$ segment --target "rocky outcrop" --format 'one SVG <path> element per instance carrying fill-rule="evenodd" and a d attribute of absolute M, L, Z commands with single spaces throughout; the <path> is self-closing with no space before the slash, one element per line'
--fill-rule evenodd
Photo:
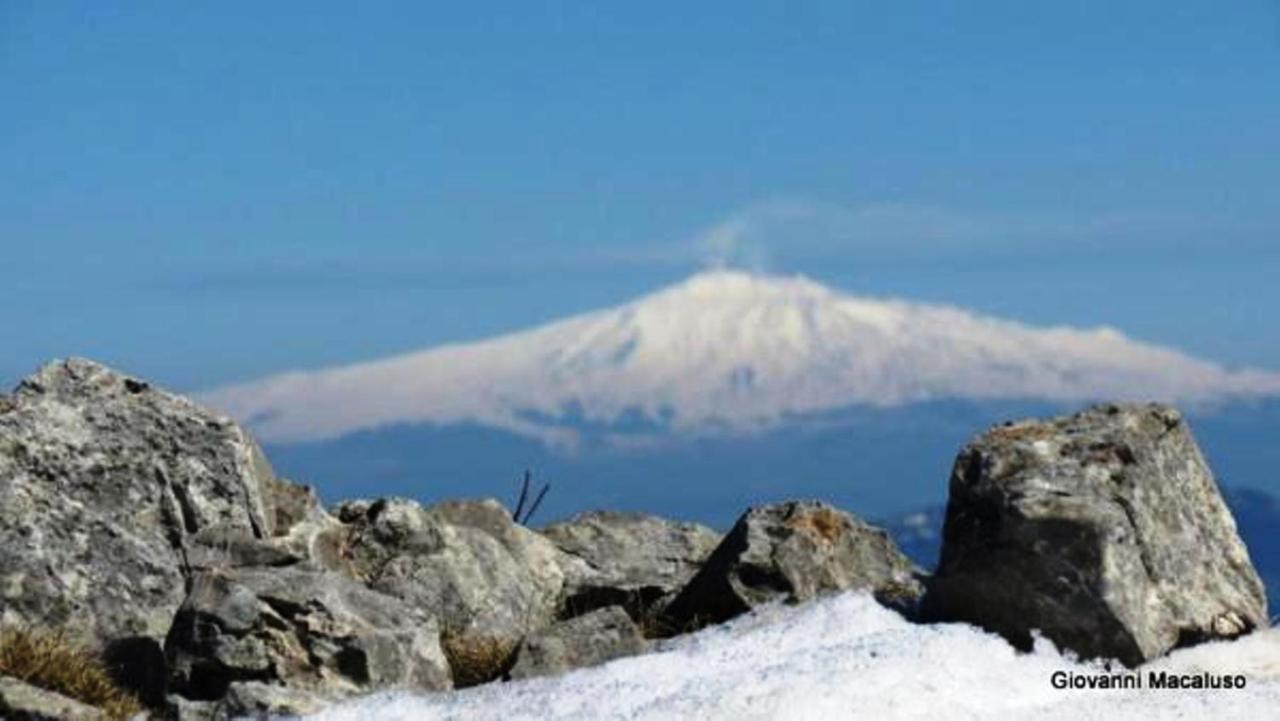
<path fill-rule="evenodd" d="M 278 569 L 241 569 L 197 575 L 191 592 L 175 618 L 165 646 L 174 691 L 189 700 L 208 701 L 223 700 L 237 683 L 255 682 L 332 699 L 385 688 L 449 689 L 449 672 L 439 640 L 440 630 L 434 617 L 393 598 L 372 591 L 338 574 L 298 567 Z"/>
<path fill-rule="evenodd" d="M 563 673 L 576 668 L 598 665 L 617 658 L 643 653 L 647 646 L 639 628 L 621 606 L 608 606 L 568 620 L 559 622 L 528 637 L 522 642 L 517 652 L 515 664 L 509 673 L 511 680 Z"/>
<path fill-rule="evenodd" d="M 645 651 L 648 637 L 672 635 L 731 618 L 767 602 L 801 602 L 827 592 L 858 588 L 911 615 L 918 611 L 922 576 L 882 531 L 819 501 L 794 501 L 750 509 L 723 538 L 705 527 L 636 514 L 590 512 L 535 532 L 521 526 L 497 501 L 450 501 L 428 506 L 398 498 L 341 503 L 328 514 L 311 490 L 276 477 L 252 439 L 238 426 L 191 403 L 89 361 L 73 360 L 48 365 L 0 400 L 0 624 L 57 628 L 97 642 L 107 664 L 154 712 L 189 721 L 313 712 L 334 699 L 387 689 L 430 690 L 557 673 Z M 973 621 L 1026 646 L 1034 629 L 1084 655 L 1138 663 L 1195 640 L 1238 635 L 1266 624 L 1264 593 L 1208 469 L 1177 412 L 1161 406 L 1106 406 L 1069 418 L 996 427 L 964 449 L 953 472 L 941 564 L 924 603 L 924 619 Z M 68 717 L 97 712 L 10 679 L 0 679 L 0 714 L 17 718 Z"/>
<path fill-rule="evenodd" d="M 333 544 L 337 546 L 333 567 L 377 591 L 393 597 L 438 619 L 442 631 L 455 638 L 475 635 L 513 647 L 525 635 L 552 622 L 564 582 L 559 551 L 541 535 L 514 523 L 506 509 L 495 500 L 446 502 L 426 507 L 406 499 L 349 502 L 339 506 L 336 513 L 345 526 Z"/>
<path fill-rule="evenodd" d="M 916 569 L 882 530 L 869 525 L 849 514 L 817 501 L 794 501 L 754 508 L 741 517 L 704 564 L 702 569 L 669 605 L 663 619 L 671 633 L 722 622 L 762 604 L 776 601 L 795 602 L 809 600 L 822 593 L 850 589 L 871 590 L 882 603 L 901 608 L 911 607 L 923 592 Z"/>
<path fill-rule="evenodd" d="M 697 572 L 719 542 L 720 534 L 701 524 L 678 522 L 644 514 L 597 511 L 581 514 L 567 521 L 547 526 L 540 532 L 566 554 L 564 567 L 566 578 L 562 617 L 573 617 L 607 606 L 622 605 L 635 620 L 643 620 L 658 612 Z"/>
<path fill-rule="evenodd" d="M 164 674 L 158 666 L 160 644 L 184 595 L 189 556 L 203 534 L 238 539 L 267 539 L 289 530 L 292 506 L 280 499 L 294 493 L 290 484 L 277 480 L 255 442 L 240 427 L 181 398 L 87 360 L 74 359 L 47 365 L 21 383 L 0 409 L 0 623 L 58 627 L 100 642 L 121 665 L 125 679 L 142 683 Z M 154 701 L 155 688 L 143 692 Z"/>
<path fill-rule="evenodd" d="M 1027 647 L 1036 628 L 1053 641 L 1084 656 L 1115 658 L 1131 666 L 1197 640 L 1235 636 L 1267 624 L 1265 593 L 1214 480 L 1183 419 L 1174 409 L 1159 405 L 1105 405 L 1065 418 L 1009 424 L 992 429 L 969 444 L 958 457 L 951 478 L 941 560 L 923 607 L 926 619 L 973 622 Z"/>
<path fill-rule="evenodd" d="M 8 676 L 0 676 L 0 718 L 9 721 L 105 721 L 106 717 L 101 710 L 49 690 L 39 688 Z"/>

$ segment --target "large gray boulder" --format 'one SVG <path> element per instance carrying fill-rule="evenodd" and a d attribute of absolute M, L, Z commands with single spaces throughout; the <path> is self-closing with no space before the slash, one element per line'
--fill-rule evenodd
<path fill-rule="evenodd" d="M 645 652 L 647 645 L 639 628 L 624 609 L 618 606 L 608 606 L 571 619 L 559 622 L 524 639 L 518 650 L 515 663 L 508 676 L 511 680 L 564 673 L 573 669 L 601 664 L 611 660 Z"/>
<path fill-rule="evenodd" d="M 160 645 L 182 600 L 193 548 L 203 534 L 235 539 L 267 539 L 288 531 L 293 518 L 292 485 L 276 479 L 254 441 L 237 425 L 182 398 L 87 360 L 73 359 L 45 365 L 0 402 L 0 624 L 55 627 L 102 643 L 128 683 L 146 685 L 164 672 L 158 668 Z M 141 689 L 154 702 L 157 689 Z"/>
<path fill-rule="evenodd" d="M 222 701 L 238 683 L 254 682 L 282 688 L 277 695 L 291 693 L 337 698 L 384 689 L 437 690 L 451 688 L 449 669 L 440 644 L 440 629 L 433 617 L 398 600 L 370 590 L 339 574 L 297 566 L 282 568 L 247 568 L 201 574 L 194 579 L 192 590 L 176 616 L 165 646 L 173 691 L 189 701 Z"/>
<path fill-rule="evenodd" d="M 1172 407 L 1153 405 L 1099 405 L 1076 415 L 1045 421 L 1025 421 L 996 427 L 971 442 L 958 457 L 952 472 L 941 559 L 922 608 L 926 619 L 970 622 L 1001 634 L 1022 647 L 1030 646 L 1033 630 L 1086 657 L 1107 657 L 1134 666 L 1178 646 L 1205 639 L 1234 637 L 1267 624 L 1265 593 L 1217 486 L 1183 418 Z"/>
<path fill-rule="evenodd" d="M 426 507 L 410 500 L 396 498 L 373 501 L 355 501 L 342 504 L 335 510 L 344 527 L 330 545 L 338 547 L 331 566 L 381 593 L 397 598 L 439 620 L 442 632 L 452 639 L 477 639 L 514 649 L 521 637 L 551 622 L 565 581 L 559 552 L 546 538 L 515 523 L 502 505 L 495 500 L 449 501 Z"/>
<path fill-rule="evenodd" d="M 888 606 L 909 609 L 923 592 L 916 567 L 898 550 L 885 531 L 869 525 L 847 513 L 817 501 L 792 501 L 753 508 L 741 517 L 704 564 L 702 569 L 667 607 L 664 620 L 669 632 L 673 633 L 727 620 L 759 605 L 772 602 L 801 602 L 829 592 L 851 589 L 868 590 Z"/>
<path fill-rule="evenodd" d="M 673 521 L 645 514 L 597 511 L 581 514 L 569 520 L 547 526 L 540 531 L 565 554 L 565 596 L 562 606 L 562 617 L 573 617 L 605 606 L 622 605 L 635 620 L 643 620 L 658 612 L 701 568 L 703 563 L 719 543 L 722 535 L 701 524 Z"/>

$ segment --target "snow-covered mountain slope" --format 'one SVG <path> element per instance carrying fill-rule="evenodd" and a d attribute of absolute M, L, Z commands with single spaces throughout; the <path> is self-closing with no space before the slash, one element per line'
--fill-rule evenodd
<path fill-rule="evenodd" d="M 802 277 L 763 276 L 721 269 L 706 272 L 628 304 L 477 343 L 439 347 L 377 361 L 312 372 L 289 373 L 204 394 L 203 400 L 250 424 L 263 439 L 276 442 L 324 439 L 394 423 L 480 423 L 555 442 L 573 443 L 576 425 L 618 426 L 683 433 L 710 433 L 766 428 L 790 417 L 859 405 L 892 406 L 945 398 L 1074 401 L 1097 399 L 1154 399 L 1193 403 L 1246 396 L 1280 394 L 1280 375 L 1253 371 L 1234 372 L 1175 351 L 1131 340 L 1114 329 L 1036 328 L 951 307 L 849 296 Z"/>
<path fill-rule="evenodd" d="M 1139 669 L 1144 688 L 1123 690 L 1059 689 L 1052 685 L 1055 673 L 1095 679 L 1106 671 L 1099 665 L 1079 663 L 1041 640 L 1031 654 L 1020 654 L 1000 638 L 963 624 L 913 625 L 864 594 L 846 593 L 794 607 L 766 607 L 753 614 L 670 642 L 659 651 L 553 677 L 424 695 L 392 693 L 351 701 L 311 717 L 313 721 L 462 721 L 585 719 L 629 721 L 777 719 L 782 720 L 834 719 L 1012 721 L 1031 718 L 1070 721 L 1197 719 L 1237 720 L 1273 718 L 1280 699 L 1280 631 L 1262 631 L 1231 642 L 1215 642 L 1179 651 Z M 1151 689 L 1149 672 L 1173 674 L 1242 674 L 1246 687 L 1227 690 Z"/>

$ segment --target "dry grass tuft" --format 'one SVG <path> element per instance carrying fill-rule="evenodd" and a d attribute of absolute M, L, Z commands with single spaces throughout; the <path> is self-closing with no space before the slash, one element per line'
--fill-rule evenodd
<path fill-rule="evenodd" d="M 667 639 L 696 632 L 711 625 L 715 625 L 716 621 L 708 617 L 698 614 L 684 620 L 678 621 L 666 613 L 666 603 L 654 603 L 643 609 L 632 618 L 640 630 L 642 637 L 646 639 Z"/>
<path fill-rule="evenodd" d="M 455 687 L 462 688 L 479 685 L 500 679 L 514 666 L 517 645 L 513 642 L 486 636 L 461 633 L 444 633 L 441 638 L 442 647 L 449 664 Z"/>
<path fill-rule="evenodd" d="M 643 611 L 638 617 L 633 619 L 638 627 L 643 638 L 648 639 L 662 639 L 669 638 L 696 630 L 697 620 L 692 620 L 683 624 L 677 624 L 668 618 L 660 608 L 654 607 Z"/>
<path fill-rule="evenodd" d="M 56 632 L 9 628 L 0 631 L 0 674 L 12 677 L 34 686 L 58 693 L 89 705 L 102 709 L 108 718 L 120 721 L 131 718 L 143 710 L 138 700 L 117 687 L 99 657 L 84 647 L 71 641 L 62 632 Z"/>

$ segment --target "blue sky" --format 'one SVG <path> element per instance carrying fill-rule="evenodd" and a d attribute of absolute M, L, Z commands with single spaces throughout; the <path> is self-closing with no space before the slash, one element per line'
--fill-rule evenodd
<path fill-rule="evenodd" d="M 0 241 L 2 248 L 0 379 L 7 385 L 49 357 L 87 354 L 186 390 L 290 368 L 318 366 L 506 331 L 628 298 L 694 272 L 716 254 L 779 272 L 801 272 L 851 291 L 953 303 L 1037 323 L 1104 324 L 1230 364 L 1280 369 L 1280 116 L 1280 4 L 1272 0 L 1145 2 L 660 3 L 365 3 L 100 4 L 0 1 Z"/>

